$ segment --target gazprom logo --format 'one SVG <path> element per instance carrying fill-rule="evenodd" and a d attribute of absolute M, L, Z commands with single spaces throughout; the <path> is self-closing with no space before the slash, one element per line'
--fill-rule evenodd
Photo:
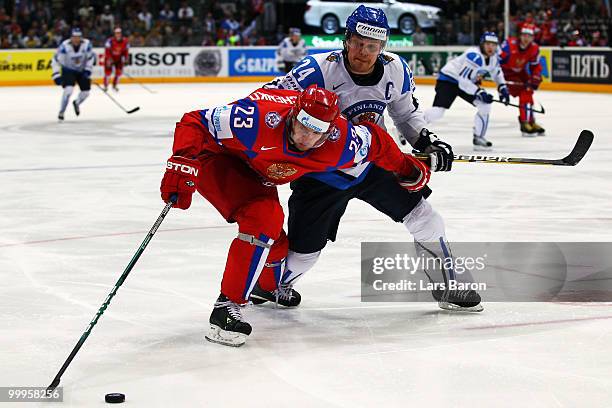
<path fill-rule="evenodd" d="M 303 116 L 301 119 L 301 123 L 307 127 L 317 132 L 323 132 L 323 129 L 317 126 L 311 122 L 312 118 L 311 116 Z"/>
<path fill-rule="evenodd" d="M 330 124 L 326 122 L 320 120 L 311 116 L 303 110 L 300 110 L 297 116 L 297 120 L 302 124 L 310 129 L 321 133 L 329 131 Z"/>
<path fill-rule="evenodd" d="M 243 52 L 234 62 L 234 68 L 236 72 L 241 73 L 250 73 L 261 74 L 274 73 L 276 70 L 275 58 L 257 57 L 249 57 Z"/>

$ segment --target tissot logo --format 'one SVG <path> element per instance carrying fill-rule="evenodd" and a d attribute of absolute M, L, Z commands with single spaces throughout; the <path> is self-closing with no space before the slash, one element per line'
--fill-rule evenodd
<path fill-rule="evenodd" d="M 153 52 L 150 53 L 140 52 L 130 53 L 128 60 L 128 65 L 141 66 L 157 66 L 161 65 L 166 66 L 185 66 L 187 57 L 190 55 L 189 52 L 167 52 L 163 53 Z"/>

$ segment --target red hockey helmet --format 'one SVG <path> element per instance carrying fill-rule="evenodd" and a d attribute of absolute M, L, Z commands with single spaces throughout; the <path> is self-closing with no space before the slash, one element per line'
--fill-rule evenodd
<path fill-rule="evenodd" d="M 529 35 L 534 36 L 536 31 L 536 28 L 534 24 L 526 23 L 521 27 L 520 34 L 525 34 Z"/>
<path fill-rule="evenodd" d="M 292 114 L 294 118 L 306 127 L 316 132 L 326 133 L 332 129 L 334 123 L 340 114 L 338 103 L 338 98 L 336 94 L 323 88 L 321 88 L 316 85 L 311 85 L 298 95 Z"/>

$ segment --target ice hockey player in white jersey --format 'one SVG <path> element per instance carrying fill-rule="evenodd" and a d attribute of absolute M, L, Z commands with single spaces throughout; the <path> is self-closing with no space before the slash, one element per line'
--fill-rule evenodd
<path fill-rule="evenodd" d="M 284 38 L 279 45 L 276 51 L 276 57 L 277 65 L 280 71 L 287 73 L 295 66 L 295 64 L 307 55 L 305 42 L 301 37 L 301 30 L 298 28 L 290 28 L 289 32 L 289 36 Z"/>
<path fill-rule="evenodd" d="M 383 52 L 390 30 L 383 10 L 360 5 L 348 18 L 343 50 L 308 56 L 298 63 L 290 73 L 271 82 L 267 86 L 285 89 L 302 90 L 313 84 L 335 92 L 339 98 L 339 106 L 345 116 L 356 124 L 365 120 L 385 128 L 383 113 L 387 110 L 399 132 L 416 150 L 429 154 L 428 165 L 432 171 L 451 171 L 453 156 L 451 145 L 440 140 L 428 130 L 417 100 L 414 96 L 415 86 L 412 72 L 404 59 L 393 53 Z M 278 304 L 282 304 L 284 293 L 291 293 L 291 286 L 315 264 L 327 241 L 335 241 L 340 220 L 350 200 L 356 198 L 366 202 L 396 222 L 403 223 L 419 246 L 442 257 L 449 252 L 443 219 L 425 199 L 432 192 L 427 187 L 418 192 L 409 192 L 399 186 L 394 175 L 372 164 L 366 158 L 350 169 L 321 173 L 312 173 L 291 182 L 292 195 L 289 200 L 288 235 L 290 248 L 287 260 L 287 269 L 281 279 Z M 442 308 L 481 311 L 480 296 L 474 291 L 457 291 L 445 294 L 433 293 Z M 274 294 L 264 293 L 257 284 L 251 295 L 253 303 L 274 299 Z M 433 280 L 447 280 L 446 271 L 441 271 Z"/>
<path fill-rule="evenodd" d="M 52 60 L 52 78 L 56 84 L 63 87 L 63 91 L 58 119 L 63 122 L 65 114 L 75 83 L 79 84 L 80 92 L 77 97 L 73 102 L 74 111 L 77 116 L 80 114 L 80 106 L 88 96 L 91 88 L 91 75 L 95 60 L 95 55 L 89 40 L 82 38 L 82 33 L 80 29 L 74 28 L 71 33 L 71 38 L 62 42 L 58 48 Z"/>
<path fill-rule="evenodd" d="M 479 87 L 480 83 L 485 76 L 489 75 L 497 83 L 500 100 L 505 103 L 509 103 L 509 93 L 499 61 L 498 45 L 499 41 L 497 35 L 491 32 L 486 32 L 480 37 L 480 47 L 470 47 L 462 54 L 452 59 L 443 66 L 439 74 L 435 89 L 436 93 L 433 105 L 434 106 L 425 112 L 426 123 L 431 123 L 442 118 L 446 110 L 450 108 L 456 97 L 460 97 L 477 108 L 477 112 L 474 119 L 473 136 L 473 145 L 476 150 L 487 150 L 492 147 L 492 143 L 486 139 L 486 135 L 493 96 L 484 89 Z"/>

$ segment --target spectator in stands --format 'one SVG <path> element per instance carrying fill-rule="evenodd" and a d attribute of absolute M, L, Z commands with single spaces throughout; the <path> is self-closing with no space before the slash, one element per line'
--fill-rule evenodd
<path fill-rule="evenodd" d="M 214 46 L 213 35 L 210 33 L 204 33 L 204 35 L 202 41 L 200 45 L 203 46 Z"/>
<path fill-rule="evenodd" d="M 144 37 L 140 31 L 134 31 L 130 37 L 129 38 L 129 42 L 131 47 L 141 47 L 145 45 L 145 42 Z"/>
<path fill-rule="evenodd" d="M 94 8 L 90 5 L 89 0 L 84 0 L 81 6 L 78 10 L 78 14 L 80 18 L 81 21 L 84 21 L 88 19 L 93 16 L 94 12 Z"/>
<path fill-rule="evenodd" d="M 152 26 L 153 18 L 152 14 L 149 12 L 146 6 L 143 6 L 141 10 L 138 14 L 137 16 L 139 21 L 143 23 L 145 31 L 147 32 L 151 30 Z"/>
<path fill-rule="evenodd" d="M 423 46 L 427 44 L 427 38 L 426 34 L 422 31 L 421 27 L 417 24 L 415 30 L 415 32 L 412 37 L 413 43 L 413 45 L 418 46 Z"/>
<path fill-rule="evenodd" d="M 469 24 L 469 19 L 468 21 L 462 20 L 461 28 L 457 34 L 457 44 L 462 45 L 471 45 L 474 43 L 471 34 L 471 32 Z"/>
<path fill-rule="evenodd" d="M 594 31 L 592 35 L 590 45 L 596 47 L 603 47 L 607 46 L 607 42 L 605 38 L 601 35 L 600 31 Z"/>
<path fill-rule="evenodd" d="M 203 22 L 203 28 L 204 32 L 212 35 L 212 34 L 216 32 L 216 23 L 211 12 L 209 12 L 211 11 L 207 12 L 206 16 Z"/>
<path fill-rule="evenodd" d="M 2 25 L 8 24 L 10 21 L 10 15 L 9 17 L 6 13 L 6 9 L 4 7 L 0 7 L 0 27 L 2 27 Z"/>
<path fill-rule="evenodd" d="M 159 14 L 159 18 L 161 21 L 170 22 L 174 21 L 175 17 L 175 13 L 174 12 L 171 8 L 169 3 L 165 3 L 163 8 L 160 12 Z"/>
<path fill-rule="evenodd" d="M 452 22 L 447 22 L 443 25 L 443 29 L 437 33 L 438 37 L 436 43 L 441 45 L 456 44 L 456 40 L 455 33 Z"/>
<path fill-rule="evenodd" d="M 147 35 L 145 38 L 145 46 L 155 47 L 159 47 L 162 46 L 162 42 L 163 40 L 158 27 L 154 27 Z"/>
<path fill-rule="evenodd" d="M 25 48 L 37 48 L 41 46 L 41 42 L 40 38 L 36 35 L 35 29 L 31 28 L 32 29 L 28 30 L 27 34 L 22 40 L 22 46 Z"/>
<path fill-rule="evenodd" d="M 109 5 L 105 5 L 102 13 L 99 18 L 99 22 L 103 31 L 105 32 L 109 32 L 114 30 L 115 21 L 115 17 L 112 13 Z"/>
<path fill-rule="evenodd" d="M 178 10 L 177 15 L 178 21 L 184 24 L 191 24 L 193 20 L 194 16 L 194 12 L 192 8 L 188 5 L 187 1 L 182 1 L 181 6 Z"/>
<path fill-rule="evenodd" d="M 227 13 L 225 18 L 221 24 L 221 28 L 228 31 L 232 31 L 237 32 L 240 28 L 240 24 L 231 13 Z"/>
<path fill-rule="evenodd" d="M 579 30 L 573 30 L 571 34 L 570 40 L 568 41 L 567 45 L 570 46 L 584 46 L 588 44 L 582 35 Z"/>

